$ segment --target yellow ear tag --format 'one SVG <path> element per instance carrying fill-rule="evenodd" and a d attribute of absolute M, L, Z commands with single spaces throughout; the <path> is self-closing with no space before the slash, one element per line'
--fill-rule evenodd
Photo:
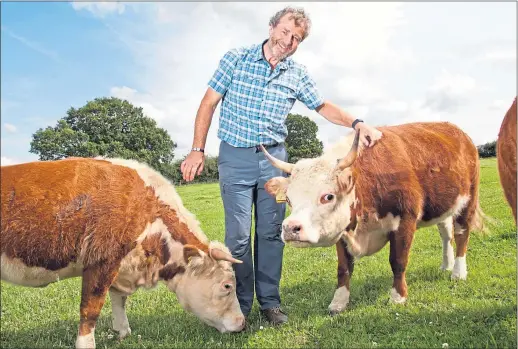
<path fill-rule="evenodd" d="M 279 203 L 285 203 L 286 201 L 286 196 L 285 192 L 279 191 L 276 195 L 276 202 Z"/>

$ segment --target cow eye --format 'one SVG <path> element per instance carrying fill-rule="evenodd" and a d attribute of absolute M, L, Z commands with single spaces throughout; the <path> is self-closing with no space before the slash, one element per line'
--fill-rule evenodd
<path fill-rule="evenodd" d="M 332 194 L 325 194 L 321 196 L 320 201 L 323 205 L 324 204 L 331 202 L 334 198 L 335 196 Z"/>

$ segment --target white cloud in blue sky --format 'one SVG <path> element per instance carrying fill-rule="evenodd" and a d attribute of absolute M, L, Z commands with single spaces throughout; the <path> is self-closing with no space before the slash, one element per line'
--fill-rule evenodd
<path fill-rule="evenodd" d="M 191 145 L 196 112 L 209 80 L 223 54 L 230 48 L 258 43 L 267 37 L 269 16 L 288 3 L 171 2 L 151 3 L 16 3 L 2 4 L 2 66 L 2 120 L 17 129 L 16 135 L 2 127 L 2 161 L 24 161 L 37 158 L 29 152 L 31 135 L 40 127 L 53 126 L 71 106 L 77 107 L 96 97 L 111 95 L 124 98 L 140 106 L 164 128 L 178 144 L 177 157 L 185 155 Z M 325 97 L 374 125 L 389 125 L 422 120 L 440 120 L 452 122 L 462 127 L 478 145 L 496 139 L 501 120 L 516 93 L 516 3 L 442 3 L 316 3 L 304 2 L 296 5 L 304 6 L 312 14 L 313 26 L 311 34 L 293 57 L 307 66 Z M 329 123 L 297 102 L 293 112 L 310 116 L 319 126 L 319 137 L 326 146 L 350 130 Z M 208 154 L 217 154 L 219 140 L 216 136 L 219 117 L 217 108 L 209 134 L 207 148 Z"/>

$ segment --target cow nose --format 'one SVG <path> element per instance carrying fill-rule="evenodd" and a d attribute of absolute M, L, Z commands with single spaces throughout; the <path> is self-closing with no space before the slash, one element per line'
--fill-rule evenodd
<path fill-rule="evenodd" d="M 246 320 L 244 316 L 239 316 L 237 317 L 236 318 L 236 323 L 239 324 L 239 329 L 241 329 L 241 330 L 245 327 L 246 323 Z"/>
<path fill-rule="evenodd" d="M 286 232 L 286 233 L 295 234 L 299 234 L 299 233 L 302 229 L 302 224 L 297 221 L 292 221 L 287 224 L 283 226 L 283 227 Z"/>

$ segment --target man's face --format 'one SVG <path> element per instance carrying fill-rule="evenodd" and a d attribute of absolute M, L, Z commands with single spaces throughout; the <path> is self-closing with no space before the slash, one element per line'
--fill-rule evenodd
<path fill-rule="evenodd" d="M 286 14 L 281 18 L 279 23 L 274 27 L 270 27 L 270 39 L 268 43 L 274 57 L 280 61 L 285 58 L 294 54 L 304 35 L 304 27 L 298 26 L 295 24 L 295 20 L 292 18 L 292 14 Z"/>

